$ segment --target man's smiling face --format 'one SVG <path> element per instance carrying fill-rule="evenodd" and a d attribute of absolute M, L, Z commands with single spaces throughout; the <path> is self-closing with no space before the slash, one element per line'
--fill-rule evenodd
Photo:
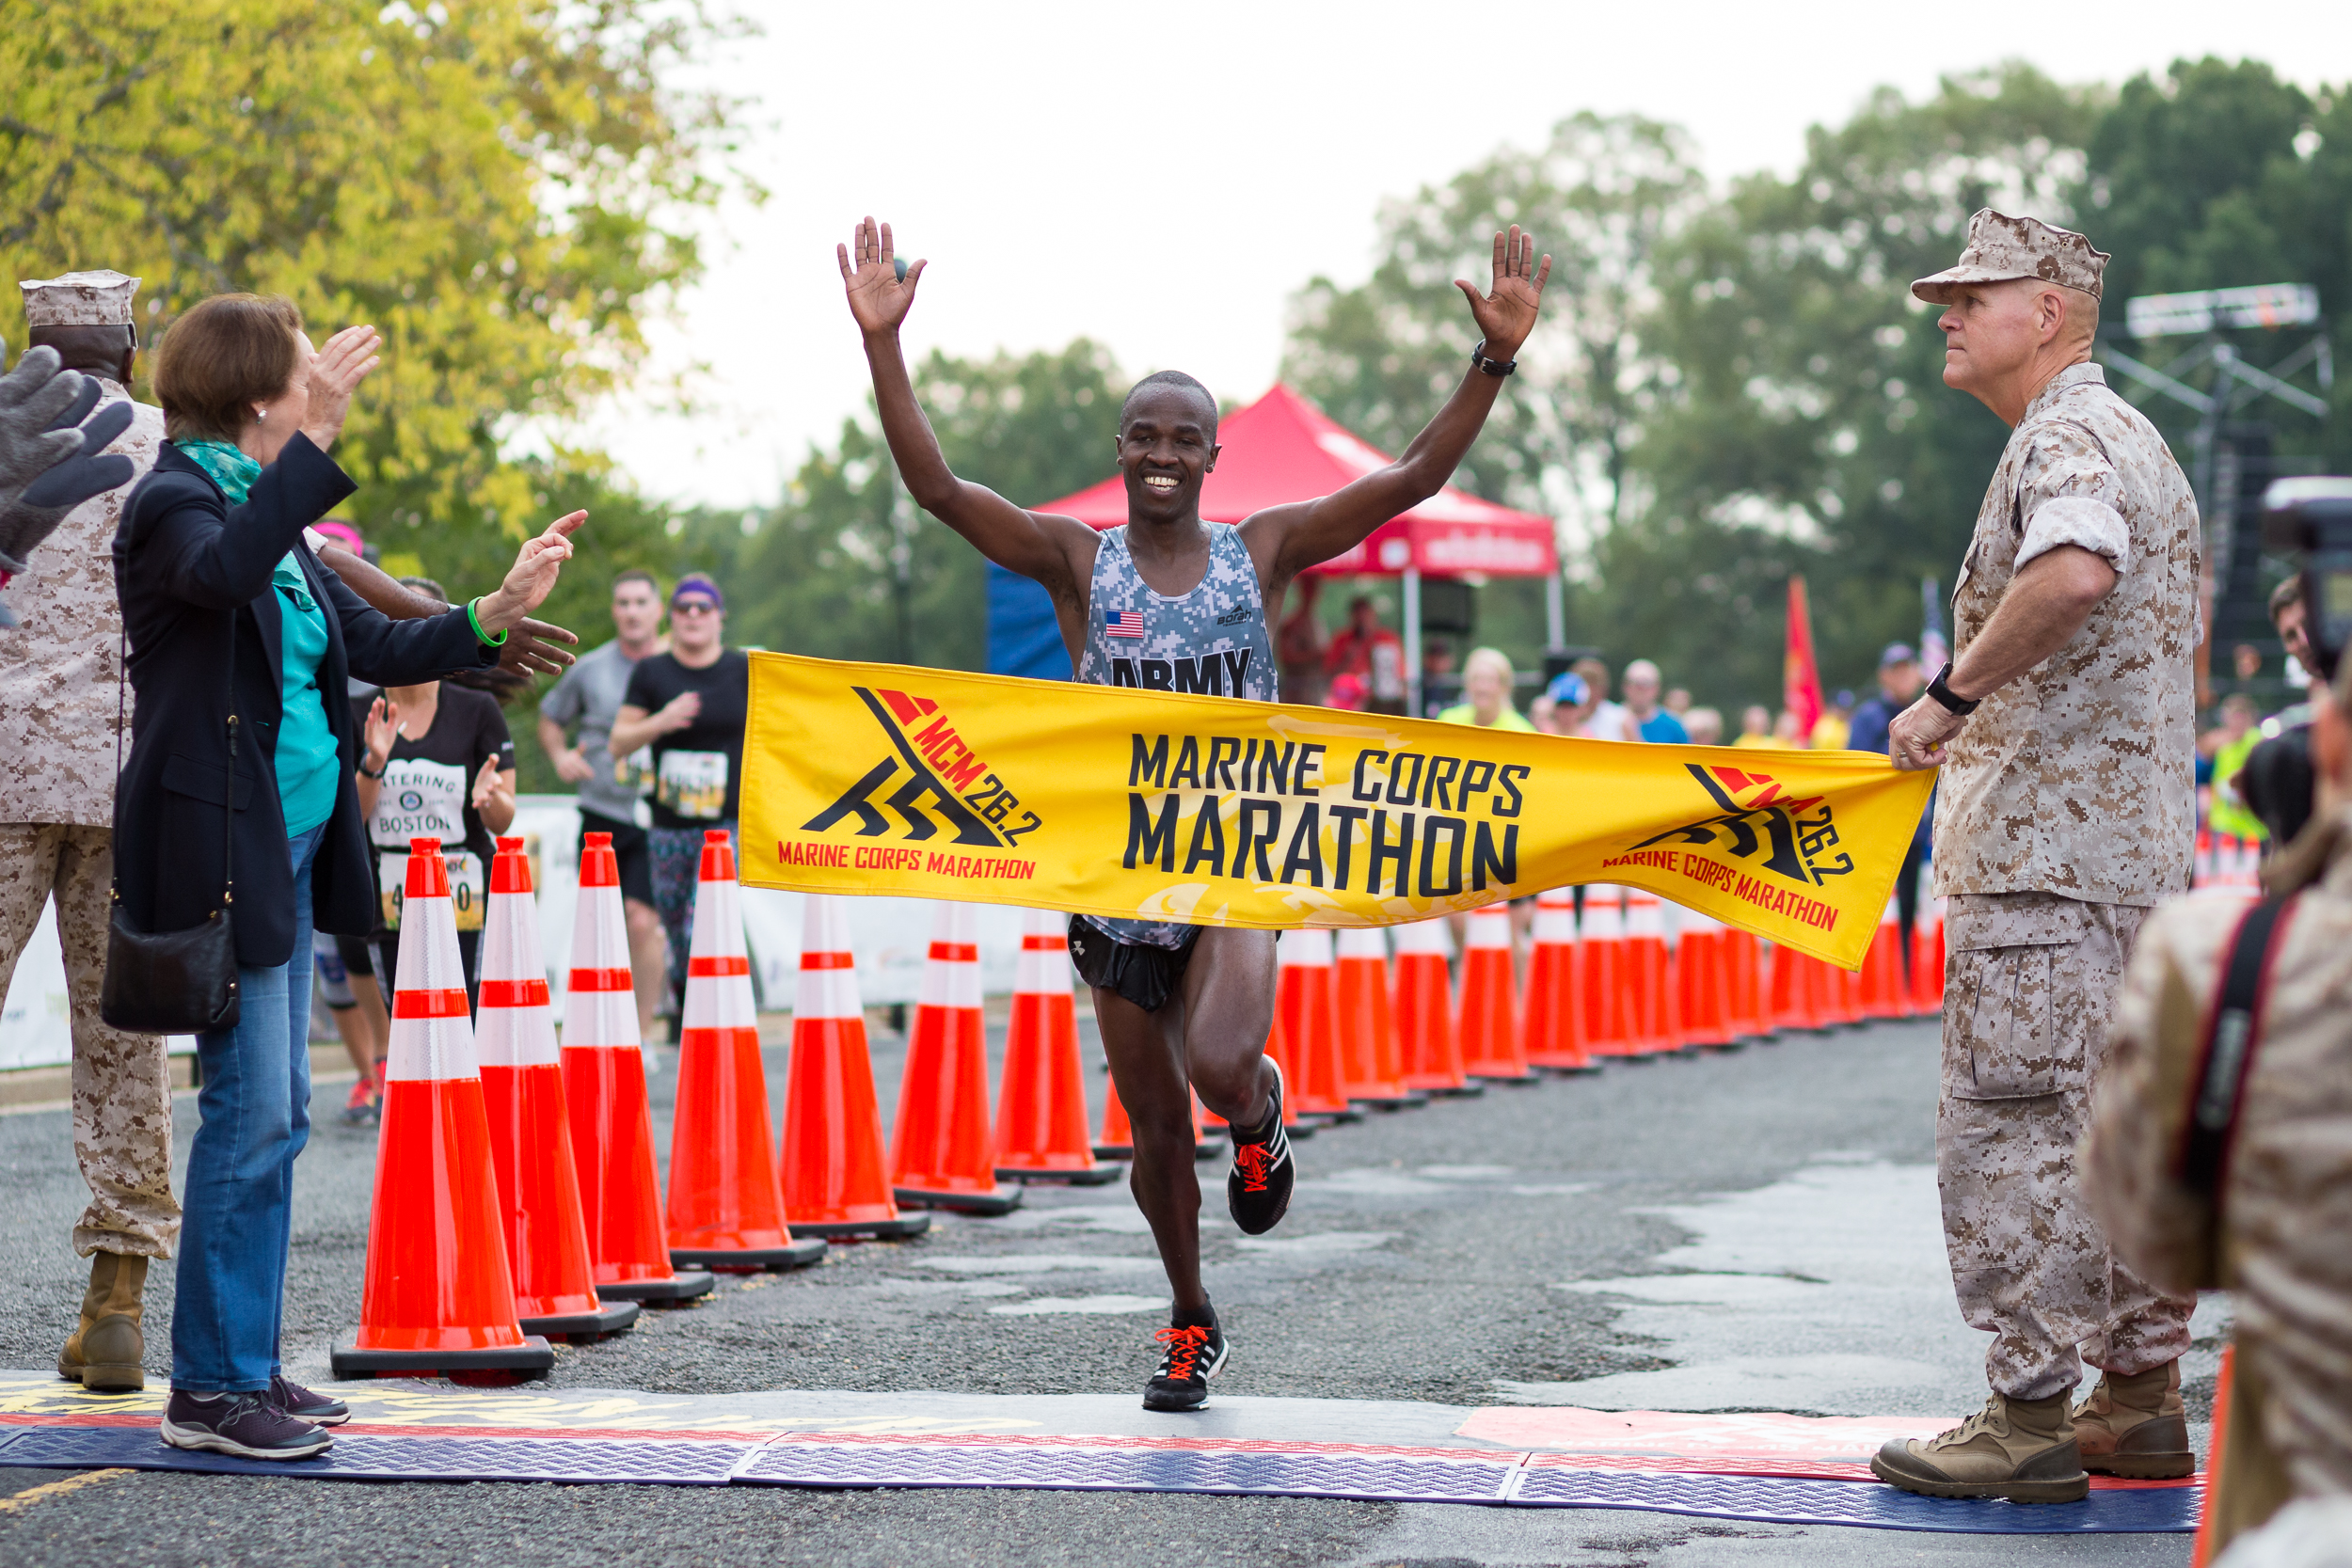
<path fill-rule="evenodd" d="M 1157 383 L 1139 387 L 1123 409 L 1117 458 L 1125 480 L 1131 523 L 1149 524 L 1184 521 L 1197 515 L 1203 478 L 1214 467 L 1218 449 L 1215 442 L 1216 409 L 1202 391 L 1180 384 Z"/>

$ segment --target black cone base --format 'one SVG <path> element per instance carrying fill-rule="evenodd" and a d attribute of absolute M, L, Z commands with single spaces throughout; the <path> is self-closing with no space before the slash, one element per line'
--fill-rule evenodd
<path fill-rule="evenodd" d="M 1091 1151 L 1096 1161 L 1128 1161 L 1134 1157 L 1133 1145 L 1117 1145 L 1097 1143 L 1092 1145 Z"/>
<path fill-rule="evenodd" d="M 472 1350 L 410 1351 L 365 1350 L 358 1348 L 355 1335 L 353 1340 L 336 1345 L 329 1356 L 333 1378 L 340 1381 L 391 1375 L 422 1376 L 504 1371 L 526 1379 L 543 1376 L 553 1369 L 555 1353 L 546 1338 L 529 1335 L 519 1346 Z"/>
<path fill-rule="evenodd" d="M 863 1238 L 878 1240 L 900 1240 L 922 1234 L 930 1228 L 931 1217 L 929 1212 L 916 1212 L 893 1219 L 853 1222 L 804 1222 L 791 1219 L 788 1225 L 796 1236 L 834 1240 Z"/>
<path fill-rule="evenodd" d="M 1031 1169 L 997 1166 L 994 1173 L 998 1181 L 1050 1183 L 1087 1186 L 1104 1185 L 1120 1179 L 1123 1172 L 1118 1164 L 1097 1164 L 1089 1168 L 1073 1169 Z"/>
<path fill-rule="evenodd" d="M 612 1283 L 598 1282 L 596 1287 L 600 1299 L 607 1301 L 621 1300 L 661 1305 L 693 1299 L 707 1294 L 715 1288 L 716 1280 L 712 1273 L 697 1271 L 675 1271 L 671 1278 L 626 1281 Z"/>
<path fill-rule="evenodd" d="M 573 1341 L 600 1339 L 633 1328 L 643 1309 L 637 1302 L 617 1301 L 604 1304 L 596 1311 L 520 1318 L 523 1334 Z"/>
<path fill-rule="evenodd" d="M 669 1256 L 674 1270 L 770 1271 L 779 1272 L 810 1266 L 821 1260 L 829 1248 L 822 1239 L 803 1240 L 796 1237 L 785 1247 L 743 1249 L 673 1247 Z"/>
<path fill-rule="evenodd" d="M 953 1190 L 936 1190 L 904 1186 L 893 1186 L 894 1200 L 902 1207 L 942 1210 L 984 1216 L 1004 1215 L 1020 1207 L 1025 1193 L 1020 1185 L 1001 1183 L 987 1193 Z"/>

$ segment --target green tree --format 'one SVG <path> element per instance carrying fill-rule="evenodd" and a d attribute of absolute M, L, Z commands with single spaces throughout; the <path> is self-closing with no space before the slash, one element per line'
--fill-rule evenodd
<path fill-rule="evenodd" d="M 832 448 L 811 451 L 778 506 L 741 546 L 742 608 L 731 621 L 738 638 L 787 652 L 979 670 L 986 660 L 986 581 L 983 559 L 968 543 L 917 510 L 907 498 L 870 414 L 846 422 Z M 935 352 L 914 370 L 915 384 L 948 462 L 957 473 L 1025 505 L 1040 505 L 1097 481 L 1111 470 L 1122 379 L 1106 348 L 1082 338 L 1058 350 L 964 360 Z"/>
<path fill-rule="evenodd" d="M 288 294 L 319 330 L 367 320 L 386 335 L 385 365 L 372 380 L 337 456 L 363 483 L 351 510 L 392 547 L 395 530 L 493 524 L 514 538 L 540 521 L 533 471 L 501 462 L 501 439 L 517 418 L 562 419 L 629 378 L 642 361 L 644 316 L 700 271 L 696 242 L 678 220 L 717 194 L 710 155 L 733 146 L 735 104 L 671 91 L 664 75 L 723 33 L 698 8 L 646 0 L 477 0 L 451 8 L 363 0 L 0 0 L 0 259 L 17 278 L 106 265 L 144 277 L 145 334 L 151 341 L 197 298 L 234 289 Z M 18 301 L 0 299 L 0 333 L 22 340 Z"/>
<path fill-rule="evenodd" d="M 1594 576 L 1573 598 L 1577 639 L 1661 660 L 1674 679 L 1721 705 L 1772 699 L 1778 693 L 1785 578 L 1806 575 L 1826 684 L 1865 687 L 1881 643 L 1919 633 L 1919 578 L 1951 578 L 2008 431 L 1978 403 L 1941 386 L 1942 346 L 1933 310 L 1910 297 L 1908 280 L 1951 265 L 1973 211 L 1990 205 L 2064 222 L 2104 95 L 2057 84 L 2026 66 L 2012 65 L 1946 82 L 1923 103 L 1882 88 L 1844 126 L 1811 130 L 1804 163 L 1792 178 L 1751 175 L 1677 235 L 1658 272 L 1657 311 L 1644 324 L 1646 339 L 1673 369 L 1632 459 L 1646 494 L 1643 507 L 1599 544 Z"/>
<path fill-rule="evenodd" d="M 1457 473 L 1456 483 L 1492 499 L 1566 516 L 1589 535 L 1604 531 L 1625 508 L 1628 453 L 1663 367 L 1645 344 L 1640 323 L 1651 309 L 1653 269 L 1664 240 L 1702 201 L 1705 188 L 1681 131 L 1653 120 L 1581 113 L 1559 121 L 1541 150 L 1505 150 L 1440 185 L 1384 205 L 1379 219 L 1380 260 L 1370 280 L 1350 290 L 1318 276 L 1296 297 L 1281 374 L 1343 423 L 1387 451 L 1401 451 L 1439 407 L 1465 370 L 1470 327 L 1452 278 L 1485 279 L 1493 231 L 1516 222 L 1555 261 L 1541 321 L 1483 436 Z"/>

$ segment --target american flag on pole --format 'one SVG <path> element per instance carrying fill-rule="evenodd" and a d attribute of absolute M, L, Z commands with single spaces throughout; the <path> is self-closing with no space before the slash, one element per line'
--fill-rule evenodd
<path fill-rule="evenodd" d="M 1146 634 L 1140 612 L 1134 610 L 1104 611 L 1104 633 L 1107 637 L 1142 639 Z"/>

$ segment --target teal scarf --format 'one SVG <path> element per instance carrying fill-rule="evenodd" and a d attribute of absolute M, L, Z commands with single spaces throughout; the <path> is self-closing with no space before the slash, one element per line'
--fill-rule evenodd
<path fill-rule="evenodd" d="M 246 499 L 251 486 L 262 470 L 262 466 L 233 444 L 218 440 L 206 439 L 172 442 L 183 454 L 195 463 L 216 483 L 231 505 L 242 505 Z"/>

